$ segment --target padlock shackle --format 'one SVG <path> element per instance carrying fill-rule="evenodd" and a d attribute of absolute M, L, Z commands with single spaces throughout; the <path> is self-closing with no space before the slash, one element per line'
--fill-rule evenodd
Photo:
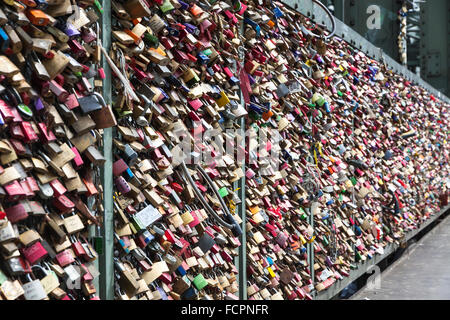
<path fill-rule="evenodd" d="M 31 266 L 31 269 L 36 268 L 37 268 L 44 272 L 45 275 L 48 275 L 48 271 L 44 268 L 41 266 L 36 264 L 36 265 Z"/>
<path fill-rule="evenodd" d="M 103 107 L 107 107 L 107 105 L 102 95 L 97 92 L 96 93 L 95 91 L 91 93 L 94 95 L 95 95 Z"/>
<path fill-rule="evenodd" d="M 235 236 L 239 236 L 243 233 L 239 225 L 234 219 L 231 215 L 228 209 L 218 191 L 215 187 L 213 182 L 200 165 L 196 165 L 195 169 L 196 168 L 201 174 L 203 176 L 218 198 L 222 207 L 225 217 L 228 221 L 224 221 L 208 204 L 189 173 L 186 165 L 184 161 L 181 162 L 181 167 L 184 172 L 186 177 L 191 185 L 195 193 L 204 206 L 207 210 L 215 219 L 219 224 L 231 230 Z"/>

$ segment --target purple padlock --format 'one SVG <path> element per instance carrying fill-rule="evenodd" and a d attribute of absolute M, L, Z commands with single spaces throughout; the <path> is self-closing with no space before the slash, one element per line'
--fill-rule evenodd
<path fill-rule="evenodd" d="M 184 23 L 185 28 L 186 27 L 188 32 L 196 36 L 198 36 L 200 31 L 199 30 L 196 26 L 193 25 L 188 23 Z"/>
<path fill-rule="evenodd" d="M 69 37 L 73 37 L 81 35 L 77 28 L 70 23 L 66 23 L 66 25 L 64 29 L 64 31 Z"/>
<path fill-rule="evenodd" d="M 159 292 L 161 296 L 161 299 L 164 300 L 168 300 L 167 294 L 166 293 L 162 288 L 158 287 L 157 288 L 157 289 Z"/>
<path fill-rule="evenodd" d="M 82 34 L 82 38 L 85 43 L 89 43 L 97 39 L 97 34 L 90 29 L 85 29 Z"/>
<path fill-rule="evenodd" d="M 45 107 L 42 102 L 42 101 L 39 97 L 34 100 L 34 106 L 37 112 L 38 111 L 43 110 Z"/>
<path fill-rule="evenodd" d="M 188 10 L 189 6 L 190 5 L 180 0 L 178 0 L 178 2 L 181 6 L 180 10 L 181 9 L 184 10 Z"/>
<path fill-rule="evenodd" d="M 118 176 L 114 181 L 115 184 L 119 192 L 120 192 L 123 194 L 125 194 L 131 191 L 131 188 L 126 180 L 121 176 Z"/>

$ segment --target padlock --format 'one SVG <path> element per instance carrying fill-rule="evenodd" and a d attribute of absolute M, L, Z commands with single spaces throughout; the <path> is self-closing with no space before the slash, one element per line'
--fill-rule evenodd
<path fill-rule="evenodd" d="M 119 260 L 115 259 L 115 267 L 119 269 L 118 270 L 120 275 L 119 282 L 121 289 L 125 291 L 127 295 L 132 297 L 138 291 L 139 287 L 138 283 L 136 281 L 132 275 L 130 274 L 129 270 L 126 270 L 122 263 L 121 264 Z"/>
<path fill-rule="evenodd" d="M 41 284 L 46 294 L 47 295 L 48 295 L 53 291 L 58 288 L 60 284 L 58 278 L 54 272 L 39 265 L 34 265 L 33 264 L 32 269 L 41 271 L 44 277 L 40 279 Z"/>
<path fill-rule="evenodd" d="M 41 280 L 35 279 L 37 280 L 32 280 L 30 274 L 27 274 L 27 280 L 28 282 L 23 283 L 22 286 L 24 292 L 24 296 L 25 300 L 42 300 L 48 297 L 47 296 L 47 295 L 40 281 Z"/>

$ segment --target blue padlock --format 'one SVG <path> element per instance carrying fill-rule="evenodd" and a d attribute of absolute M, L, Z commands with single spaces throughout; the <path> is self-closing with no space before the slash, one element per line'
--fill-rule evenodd
<path fill-rule="evenodd" d="M 3 52 L 7 49 L 9 48 L 9 44 L 10 40 L 8 36 L 4 30 L 2 29 L 4 28 L 0 28 L 0 50 Z"/>
<path fill-rule="evenodd" d="M 273 12 L 275 16 L 276 20 L 277 19 L 283 16 L 283 13 L 279 7 L 275 7 L 273 10 Z"/>
<path fill-rule="evenodd" d="M 252 20 L 246 17 L 245 19 L 244 17 L 244 23 L 248 24 L 254 28 L 257 28 L 255 27 L 259 25 L 258 24 Z"/>
<path fill-rule="evenodd" d="M 200 64 L 208 64 L 209 60 L 210 61 L 209 57 L 202 53 L 199 53 L 197 56 L 197 58 Z M 207 68 L 210 69 L 212 70 L 212 68 Z"/>
<path fill-rule="evenodd" d="M 133 178 L 134 178 L 134 175 L 130 168 L 126 168 L 128 169 L 122 174 L 124 174 L 124 178 L 128 181 Z"/>
<path fill-rule="evenodd" d="M 181 277 L 182 275 L 182 277 L 186 275 L 187 272 L 186 271 L 182 266 L 179 266 L 176 270 Z"/>
<path fill-rule="evenodd" d="M 170 36 L 178 37 L 179 35 L 179 30 L 175 29 L 176 28 L 167 27 L 167 29 L 169 33 Z"/>
<path fill-rule="evenodd" d="M 211 68 L 213 67 L 208 67 L 206 70 L 207 73 L 211 76 L 213 76 L 215 73 L 213 69 Z"/>
<path fill-rule="evenodd" d="M 36 4 L 35 10 L 36 9 L 45 10 L 48 6 L 48 4 L 46 0 L 34 0 Z"/>
<path fill-rule="evenodd" d="M 186 290 L 186 291 L 182 293 L 181 298 L 184 300 L 191 300 L 195 298 L 197 296 L 198 292 L 195 288 L 191 287 L 190 288 Z"/>
<path fill-rule="evenodd" d="M 233 86 L 234 85 L 238 85 L 240 83 L 239 79 L 234 76 L 229 79 L 229 83 Z"/>
<path fill-rule="evenodd" d="M 250 103 L 249 108 L 253 111 L 259 114 L 262 114 L 263 112 L 261 108 L 257 105 L 253 103 Z"/>

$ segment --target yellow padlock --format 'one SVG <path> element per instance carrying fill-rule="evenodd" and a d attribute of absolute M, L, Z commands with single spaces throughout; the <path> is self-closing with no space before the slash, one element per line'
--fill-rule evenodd
<path fill-rule="evenodd" d="M 190 212 L 188 211 L 184 212 L 186 213 L 181 214 L 181 217 L 183 221 L 184 225 L 188 225 L 190 223 L 194 221 L 194 219 Z"/>
<path fill-rule="evenodd" d="M 352 188 L 353 186 L 352 182 L 350 180 L 346 180 L 345 184 L 346 188 Z"/>
<path fill-rule="evenodd" d="M 276 276 L 271 267 L 268 267 L 267 269 L 269 273 L 269 275 L 272 277 L 270 278 L 275 278 Z"/>
<path fill-rule="evenodd" d="M 224 91 L 221 91 L 220 95 L 222 96 L 217 100 L 216 101 L 217 105 L 220 107 L 224 106 L 230 102 L 229 98 L 228 97 L 225 93 Z"/>
<path fill-rule="evenodd" d="M 302 244 L 303 245 L 307 243 L 306 239 L 302 236 L 304 235 L 299 235 L 299 238 Z"/>

